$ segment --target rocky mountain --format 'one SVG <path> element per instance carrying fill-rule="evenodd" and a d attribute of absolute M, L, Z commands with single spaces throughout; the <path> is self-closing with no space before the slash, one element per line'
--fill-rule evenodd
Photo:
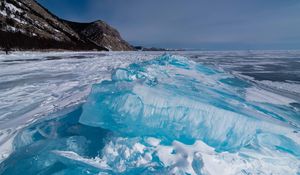
<path fill-rule="evenodd" d="M 97 45 L 102 46 L 110 50 L 134 50 L 134 47 L 132 46 L 124 40 L 122 39 L 118 31 L 109 25 L 104 22 L 100 20 L 94 22 L 88 23 L 79 23 L 68 21 L 63 21 L 75 30 L 79 35 L 81 38 L 85 38 L 93 42 Z"/>
<path fill-rule="evenodd" d="M 136 46 L 134 46 L 135 50 L 140 51 L 185 51 L 185 49 L 175 49 L 165 48 L 151 47 Z"/>
<path fill-rule="evenodd" d="M 4 48 L 25 49 L 56 49 L 79 50 L 135 50 L 132 46 L 122 39 L 118 31 L 102 21 L 97 21 L 90 23 L 78 23 L 64 20 L 59 18 L 47 10 L 34 0 L 0 0 L 0 47 Z"/>

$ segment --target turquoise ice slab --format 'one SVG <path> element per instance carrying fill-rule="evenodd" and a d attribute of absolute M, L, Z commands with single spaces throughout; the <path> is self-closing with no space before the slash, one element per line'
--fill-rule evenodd
<path fill-rule="evenodd" d="M 62 161 L 65 160 L 52 151 L 58 150 L 73 151 L 80 155 L 90 157 L 94 157 L 99 155 L 99 152 L 104 145 L 104 140 L 109 132 L 100 128 L 95 128 L 78 123 L 79 117 L 82 112 L 82 108 L 80 106 L 79 108 L 68 114 L 55 119 L 43 121 L 32 125 L 26 128 L 15 137 L 13 145 L 14 145 L 14 151 L 5 161 L 0 164 L 0 174 L 5 174 L 9 175 L 16 174 L 52 174 L 63 171 L 68 172 L 72 172 L 76 164 L 69 160 L 66 162 Z M 87 174 L 86 171 L 93 169 L 82 166 L 82 168 L 78 167 L 78 174 Z"/>
<path fill-rule="evenodd" d="M 153 60 L 133 64 L 125 68 L 116 69 L 113 73 L 111 81 L 104 81 L 93 86 L 87 101 L 72 112 L 50 120 L 44 120 L 33 123 L 19 132 L 13 140 L 13 153 L 0 164 L 0 174 L 53 174 L 57 175 L 64 174 L 122 174 L 126 175 L 139 174 L 223 174 L 281 174 L 294 174 L 300 170 L 299 111 L 291 104 L 282 104 L 266 102 L 257 102 L 246 99 L 249 89 L 260 88 L 253 84 L 223 71 L 195 63 L 185 58 L 168 55 L 164 55 Z"/>
<path fill-rule="evenodd" d="M 262 144 L 262 135 L 269 137 L 271 136 L 285 144 L 270 142 L 273 148 L 282 151 L 288 152 L 298 157 L 300 152 L 298 143 L 292 139 L 299 128 L 289 124 L 286 118 L 293 116 L 296 118 L 300 114 L 295 111 L 286 114 L 288 107 L 280 105 L 270 104 L 261 107 L 260 104 L 249 101 L 245 98 L 247 88 L 252 87 L 251 83 L 238 78 L 226 73 L 221 70 L 215 70 L 209 67 L 192 62 L 185 58 L 177 57 L 169 55 L 164 55 L 156 59 L 138 64 L 134 64 L 125 69 L 117 69 L 112 76 L 112 80 L 103 82 L 93 86 L 92 91 L 87 101 L 83 106 L 83 112 L 79 119 L 80 123 L 91 126 L 105 128 L 116 132 L 126 137 L 149 136 L 163 139 L 164 142 L 170 143 L 174 140 L 178 140 L 184 143 L 190 144 L 197 140 L 201 140 L 213 147 L 218 151 L 229 151 L 233 152 L 245 147 L 251 147 L 255 143 L 259 145 Z"/>

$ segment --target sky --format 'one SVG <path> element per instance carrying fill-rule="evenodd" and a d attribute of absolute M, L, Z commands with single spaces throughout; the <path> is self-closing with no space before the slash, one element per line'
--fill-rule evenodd
<path fill-rule="evenodd" d="M 181 48 L 201 50 L 237 50 L 260 49 L 300 49 L 300 0 L 38 0 L 42 5 L 61 18 L 79 22 L 89 22 L 101 19 L 116 28 L 121 34 L 123 38 L 133 45 L 140 45 L 148 47 Z"/>

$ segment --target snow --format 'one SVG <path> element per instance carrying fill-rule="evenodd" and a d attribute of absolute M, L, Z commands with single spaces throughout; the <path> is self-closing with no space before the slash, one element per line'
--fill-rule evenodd
<path fill-rule="evenodd" d="M 10 9 L 11 12 L 19 12 L 19 13 L 23 12 L 23 11 L 12 4 L 10 3 L 5 3 L 5 7 Z"/>
<path fill-rule="evenodd" d="M 20 19 L 19 18 L 16 14 L 16 12 L 22 13 L 23 11 L 12 4 L 10 3 L 5 3 L 5 7 L 8 8 L 11 13 L 9 17 L 13 19 L 19 23 L 23 24 L 27 24 L 27 22 Z M 4 11 L 0 11 L 0 14 L 6 16 L 7 16 L 6 10 L 2 10 Z"/>
<path fill-rule="evenodd" d="M 23 24 L 27 24 L 27 22 L 23 20 L 21 20 L 14 15 L 12 15 L 12 18 L 19 23 Z"/>
<path fill-rule="evenodd" d="M 79 162 L 83 162 L 83 163 L 87 164 L 96 168 L 103 169 L 109 169 L 109 167 L 105 162 L 100 159 L 94 158 L 96 159 L 89 159 L 81 157 L 81 156 L 76 153 L 69 151 L 60 151 L 56 150 L 58 151 L 52 151 L 56 154 L 60 156 L 62 156 L 69 159 L 75 160 Z"/>
<path fill-rule="evenodd" d="M 56 151 L 56 153 L 72 161 L 80 162 L 90 166 L 96 167 L 104 171 L 112 171 L 117 174 L 120 173 L 133 172 L 129 170 L 146 166 L 154 168 L 148 168 L 147 174 L 153 174 L 155 172 L 161 174 L 164 172 L 163 167 L 167 170 L 168 174 L 189 174 L 193 175 L 202 174 L 222 175 L 241 174 L 245 173 L 252 174 L 297 174 L 299 171 L 300 162 L 296 158 L 284 153 L 279 152 L 275 154 L 270 150 L 266 149 L 261 152 L 255 153 L 250 149 L 242 150 L 240 154 L 225 152 L 216 152 L 213 147 L 207 145 L 201 141 L 197 141 L 191 145 L 187 145 L 177 141 L 173 141 L 171 145 L 164 145 L 162 144 L 147 146 L 143 140 L 135 138 L 130 139 L 118 137 L 120 138 L 115 138 L 106 145 L 101 154 L 104 156 L 88 159 L 84 158 L 73 152 L 61 151 Z M 137 150 L 134 145 L 140 145 L 143 149 Z M 154 169 L 155 167 L 160 167 L 156 172 Z M 155 159 L 157 156 L 158 160 Z"/>
<path fill-rule="evenodd" d="M 11 133 L 11 130 L 7 129 L 9 130 L 3 130 L 1 131 L 0 140 L 0 154 L 1 152 L 0 159 L 0 163 L 4 160 L 9 157 L 10 154 L 13 150 L 13 141 L 15 137 L 16 134 L 15 133 Z"/>
<path fill-rule="evenodd" d="M 141 174 L 141 168 L 144 174 L 233 174 L 296 174 L 300 172 L 299 154 L 300 156 L 299 113 L 290 103 L 299 103 L 298 90 L 299 83 L 295 81 L 276 82 L 268 80 L 256 80 L 254 76 L 245 77 L 241 68 L 241 61 L 231 62 L 220 62 L 220 59 L 229 55 L 237 55 L 242 60 L 248 57 L 244 52 L 172 52 L 175 56 L 166 55 L 155 60 L 151 59 L 161 56 L 162 52 L 16 52 L 9 55 L 0 54 L 0 162 L 4 160 L 20 146 L 28 146 L 28 159 L 24 160 L 21 153 L 14 155 L 21 160 L 13 164 L 17 167 L 26 162 L 33 162 L 32 167 L 39 168 L 50 164 L 53 160 L 61 162 L 66 166 L 65 173 L 74 174 L 74 166 L 79 171 L 84 169 L 96 174 L 121 174 Z M 270 65 L 285 63 L 283 59 L 290 58 L 299 58 L 300 52 L 254 52 L 259 60 Z M 95 132 L 90 132 L 91 127 L 96 130 L 104 141 L 102 146 L 97 147 L 97 155 L 86 155 L 94 138 L 85 139 L 81 132 L 83 128 L 88 136 L 96 136 Z M 76 123 L 72 126 L 56 117 L 68 114 L 81 105 L 84 105 L 78 117 L 84 125 Z M 256 66 L 253 71 L 264 71 L 265 67 L 253 60 Z M 97 127 L 111 130 L 103 137 Z M 67 134 L 59 135 L 63 127 L 67 127 Z M 40 164 L 34 164 L 35 157 L 39 157 Z M 46 139 L 35 140 L 38 134 Z M 192 61 L 183 56 L 194 56 Z M 73 132 L 76 134 L 70 137 L 65 136 Z M 15 159 L 7 162 L 10 166 Z M 109 109 L 109 113 L 105 113 L 104 109 Z M 34 155 L 33 159 L 30 158 L 30 153 Z M 273 54 L 277 61 L 272 58 Z"/>
<path fill-rule="evenodd" d="M 58 41 L 62 41 L 64 39 L 56 36 L 55 37 L 54 35 L 54 39 Z"/>
<path fill-rule="evenodd" d="M 137 64 L 126 69 L 119 69 L 113 73 L 112 80 L 110 83 L 101 83 L 94 86 L 86 102 L 83 106 L 83 112 L 79 119 L 80 123 L 94 127 L 100 127 L 128 135 L 139 136 L 155 135 L 159 133 L 159 136 L 165 137 L 168 141 L 176 139 L 182 142 L 189 140 L 205 140 L 205 143 L 216 148 L 218 150 L 234 150 L 243 147 L 250 142 L 257 134 L 258 129 L 261 133 L 271 133 L 276 135 L 292 133 L 294 131 L 286 120 L 297 117 L 298 113 L 288 114 L 282 109 L 280 105 L 284 104 L 289 107 L 289 103 L 296 102 L 272 93 L 261 91 L 257 92 L 250 88 L 245 88 L 246 82 L 237 79 L 233 79 L 230 74 L 199 65 L 182 57 L 165 55 L 154 60 Z M 269 103 L 270 107 L 265 107 L 260 104 L 253 103 L 253 101 L 258 102 Z M 229 84 L 223 82 L 224 78 L 230 78 L 234 80 Z M 246 95 L 239 93 L 244 91 Z M 266 98 L 258 98 L 261 96 Z"/>
<path fill-rule="evenodd" d="M 274 82 L 265 80 L 263 81 L 258 82 L 269 87 L 276 88 L 276 89 L 283 90 L 296 93 L 300 94 L 300 85 L 299 83 L 289 82 L 291 83 L 283 82 Z"/>
<path fill-rule="evenodd" d="M 54 31 L 58 33 L 62 33 L 60 31 L 54 28 Z"/>
<path fill-rule="evenodd" d="M 249 101 L 259 102 L 266 103 L 282 105 L 288 105 L 291 103 L 296 103 L 296 101 L 292 99 L 276 94 L 265 90 L 252 87 L 253 88 L 248 88 L 246 91 L 246 99 Z"/>
<path fill-rule="evenodd" d="M 3 11 L 0 10 L 0 14 L 4 16 L 7 16 L 7 14 L 5 10 Z"/>
<path fill-rule="evenodd" d="M 7 30 L 13 32 L 18 32 L 16 31 L 20 30 L 12 26 L 7 26 L 7 28 L 6 26 Z"/>
<path fill-rule="evenodd" d="M 123 67 L 133 62 L 152 58 L 159 53 L 149 54 L 149 55 L 130 53 L 125 54 L 121 52 L 108 53 L 108 52 L 81 52 L 76 53 L 70 52 L 53 52 L 49 53 L 37 52 L 15 52 L 7 56 L 0 53 L 0 87 L 1 91 L 0 96 L 0 135 L 6 132 L 6 130 L 12 130 L 11 134 L 24 127 L 28 124 L 44 115 L 53 113 L 60 109 L 73 107 L 83 102 L 85 98 L 89 93 L 92 84 L 103 80 L 110 79 L 110 71 L 115 68 L 119 67 Z M 59 58 L 57 60 L 48 60 L 49 57 Z M 6 153 L 1 152 L 1 155 L 8 155 Z M 82 59 L 77 59 L 77 57 L 82 57 Z"/>
<path fill-rule="evenodd" d="M 15 27 L 11 26 L 6 26 L 6 29 L 5 30 L 12 32 L 17 32 L 26 33 L 23 29 L 19 29 Z"/>

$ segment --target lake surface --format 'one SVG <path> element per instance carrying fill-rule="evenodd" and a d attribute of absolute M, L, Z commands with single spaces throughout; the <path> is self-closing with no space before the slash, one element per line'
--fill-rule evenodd
<path fill-rule="evenodd" d="M 17 174 L 21 171 L 26 174 L 184 174 L 300 174 L 300 51 L 238 51 L 216 52 L 193 51 L 193 52 L 55 52 L 48 53 L 30 52 L 19 52 L 8 55 L 0 55 L 0 174 Z"/>

